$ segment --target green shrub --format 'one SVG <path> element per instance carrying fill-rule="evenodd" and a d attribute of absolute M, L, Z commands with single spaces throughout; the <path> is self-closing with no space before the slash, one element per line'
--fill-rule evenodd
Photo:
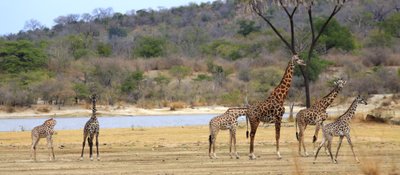
<path fill-rule="evenodd" d="M 254 21 L 244 20 L 240 20 L 236 23 L 239 24 L 240 28 L 237 32 L 237 33 L 242 35 L 246 37 L 248 35 L 253 32 L 259 32 L 261 27 L 259 26 L 255 26 L 255 22 Z"/>
<path fill-rule="evenodd" d="M 132 73 L 122 82 L 121 87 L 121 91 L 124 93 L 130 93 L 138 89 L 139 86 L 141 81 L 144 79 L 144 73 L 141 71 L 136 71 Z"/>
<path fill-rule="evenodd" d="M 0 72 L 11 73 L 28 72 L 34 70 L 42 69 L 46 67 L 47 63 L 47 54 L 45 53 L 45 49 L 43 45 L 36 44 L 30 41 L 24 40 L 20 40 L 16 41 L 0 41 Z"/>
<path fill-rule="evenodd" d="M 322 59 L 318 55 L 314 53 L 311 58 L 310 63 L 307 64 L 308 70 L 308 76 L 309 80 L 314 81 L 316 81 L 317 80 L 319 75 L 330 65 L 333 64 L 332 62 Z M 303 76 L 298 65 L 297 67 L 296 65 L 294 74 L 297 76 Z M 302 52 L 299 56 L 305 60 L 306 57 L 307 59 L 307 54 L 306 52 Z"/>
<path fill-rule="evenodd" d="M 134 54 L 137 56 L 147 58 L 155 57 L 159 57 L 165 55 L 165 53 L 166 41 L 163 39 L 147 36 L 139 39 L 137 46 L 134 49 Z"/>
<path fill-rule="evenodd" d="M 113 36 L 122 37 L 126 37 L 127 35 L 127 31 L 121 28 L 117 27 L 112 27 L 108 29 L 108 35 L 110 40 Z"/>
<path fill-rule="evenodd" d="M 393 14 L 386 19 L 386 20 L 381 23 L 381 25 L 383 28 L 385 33 L 386 33 L 394 37 L 400 38 L 400 13 L 393 13 Z"/>
<path fill-rule="evenodd" d="M 102 43 L 98 43 L 97 48 L 97 52 L 100 56 L 109 57 L 112 53 L 112 48 L 110 44 Z"/>
<path fill-rule="evenodd" d="M 230 92 L 222 94 L 220 98 L 220 104 L 231 106 L 236 106 L 244 103 L 244 101 L 242 97 L 241 96 L 242 93 L 238 90 L 235 90 Z"/>
<path fill-rule="evenodd" d="M 336 48 L 341 49 L 346 51 L 350 51 L 355 49 L 355 40 L 351 33 L 349 29 L 343 26 L 341 26 L 339 22 L 334 18 L 329 22 L 329 23 L 322 34 L 321 35 L 319 43 L 323 43 L 325 46 L 327 51 L 328 50 L 332 48 Z M 315 26 L 318 31 L 320 30 L 327 19 L 325 18 L 316 19 Z"/>
<path fill-rule="evenodd" d="M 243 45 L 232 43 L 228 41 L 222 40 L 216 40 L 211 43 L 202 47 L 202 51 L 203 53 L 215 56 L 219 56 L 225 59 L 232 60 L 236 60 L 243 57 L 247 55 L 247 47 Z"/>

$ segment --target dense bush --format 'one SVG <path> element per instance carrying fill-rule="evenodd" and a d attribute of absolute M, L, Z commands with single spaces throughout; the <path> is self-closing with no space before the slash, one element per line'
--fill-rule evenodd
<path fill-rule="evenodd" d="M 309 63 L 307 63 L 308 71 L 308 76 L 309 80 L 314 81 L 316 81 L 321 73 L 332 63 L 328 61 L 323 59 L 318 55 L 315 53 L 314 53 L 311 58 Z M 299 66 L 297 66 L 296 65 L 294 74 L 297 76 L 301 76 L 301 72 Z M 304 52 L 300 54 L 301 59 L 302 58 L 306 58 L 307 53 Z"/>
<path fill-rule="evenodd" d="M 110 44 L 102 43 L 98 43 L 97 46 L 97 53 L 101 56 L 107 57 L 111 56 L 112 52 L 112 46 Z"/>
<path fill-rule="evenodd" d="M 30 71 L 46 68 L 47 60 L 47 56 L 45 52 L 45 45 L 36 44 L 30 41 L 25 40 L 13 41 L 0 41 L 0 72 L 9 73 L 29 72 Z"/>
<path fill-rule="evenodd" d="M 139 57 L 149 58 L 154 57 L 159 57 L 164 55 L 166 51 L 165 52 L 166 42 L 164 39 L 153 37 L 147 36 L 139 39 L 137 45 L 133 50 L 135 55 Z"/>
<path fill-rule="evenodd" d="M 334 48 L 343 49 L 341 50 L 350 51 L 354 49 L 355 49 L 355 41 L 353 36 L 349 29 L 345 27 L 340 25 L 338 21 L 334 18 L 333 18 L 327 26 L 325 30 L 322 34 L 319 42 L 324 44 L 327 51 L 328 50 Z M 321 29 L 326 20 L 325 18 L 321 18 L 321 19 L 316 20 L 315 25 L 316 29 L 319 30 Z"/>

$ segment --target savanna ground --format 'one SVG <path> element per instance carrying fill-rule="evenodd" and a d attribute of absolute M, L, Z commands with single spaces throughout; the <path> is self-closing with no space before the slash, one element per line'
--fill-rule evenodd
<path fill-rule="evenodd" d="M 48 161 L 48 154 L 44 139 L 42 139 L 38 147 L 38 162 L 30 161 L 30 132 L 0 132 L 0 174 L 133 174 L 364 174 L 376 172 L 380 174 L 400 174 L 400 126 L 357 122 L 352 125 L 352 137 L 356 152 L 362 163 L 357 164 L 353 158 L 348 142 L 343 142 L 338 159 L 339 164 L 332 164 L 323 151 L 322 151 L 315 165 L 312 157 L 298 157 L 297 152 L 297 142 L 295 138 L 295 128 L 292 123 L 284 123 L 281 132 L 281 149 L 282 159 L 278 160 L 275 153 L 274 129 L 272 125 L 260 126 L 256 135 L 255 154 L 259 156 L 257 160 L 249 160 L 247 156 L 249 145 L 245 137 L 245 128 L 242 123 L 238 131 L 238 149 L 241 159 L 230 159 L 228 152 L 228 131 L 220 132 L 217 142 L 217 153 L 219 159 L 210 160 L 208 156 L 208 126 L 150 128 L 102 129 L 100 137 L 100 149 L 101 161 L 89 161 L 88 156 L 88 148 L 85 149 L 85 160 L 79 162 L 82 138 L 82 130 L 64 130 L 58 131 L 54 138 L 56 161 Z M 310 154 L 312 151 L 312 145 L 311 140 L 314 128 L 310 125 L 306 131 L 306 144 Z M 333 152 L 336 152 L 337 137 L 333 146 Z"/>

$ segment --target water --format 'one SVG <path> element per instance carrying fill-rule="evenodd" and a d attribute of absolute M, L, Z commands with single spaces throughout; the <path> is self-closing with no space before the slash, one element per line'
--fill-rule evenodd
<path fill-rule="evenodd" d="M 103 116 L 98 118 L 101 128 L 127 128 L 158 127 L 188 126 L 199 125 L 207 125 L 212 117 L 216 116 L 216 114 L 199 114 L 197 115 L 175 115 L 153 116 L 113 116 L 111 117 L 107 116 Z M 30 130 L 34 127 L 42 124 L 47 118 L 33 119 L 35 118 L 19 119 L 0 119 L 0 131 L 13 131 Z M 75 117 L 71 118 L 56 118 L 57 124 L 55 127 L 56 130 L 68 130 L 83 129 L 84 125 L 89 119 L 89 117 Z M 238 121 L 245 121 L 245 117 L 239 117 Z M 287 117 L 286 113 L 283 118 Z"/>

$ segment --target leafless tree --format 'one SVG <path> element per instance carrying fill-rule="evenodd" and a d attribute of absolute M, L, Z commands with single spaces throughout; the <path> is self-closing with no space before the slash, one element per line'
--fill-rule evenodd
<path fill-rule="evenodd" d="M 314 28 L 313 8 L 317 1 L 315 0 L 245 0 L 249 4 L 250 10 L 264 20 L 270 26 L 277 36 L 281 39 L 291 52 L 293 54 L 297 54 L 295 43 L 295 30 L 294 17 L 297 13 L 299 8 L 302 6 L 307 10 L 308 18 L 310 26 L 311 40 L 308 49 L 308 54 L 305 60 L 308 65 L 311 61 L 312 54 L 321 35 L 326 28 L 328 24 L 331 20 L 342 8 L 346 0 L 330 0 L 334 6 L 329 16 L 320 29 L 317 32 L 315 26 Z M 267 14 L 268 10 L 270 6 L 278 6 L 284 11 L 287 16 L 289 20 L 290 30 L 290 42 L 282 35 L 280 30 L 272 23 L 270 18 Z M 310 101 L 309 78 L 308 79 L 309 71 L 309 66 L 300 67 L 304 80 L 306 97 L 306 106 L 310 108 Z"/>
<path fill-rule="evenodd" d="M 31 19 L 27 21 L 26 21 L 24 26 L 24 30 L 29 31 L 33 31 L 38 29 L 41 30 L 45 28 L 46 27 L 37 20 L 35 19 Z"/>

